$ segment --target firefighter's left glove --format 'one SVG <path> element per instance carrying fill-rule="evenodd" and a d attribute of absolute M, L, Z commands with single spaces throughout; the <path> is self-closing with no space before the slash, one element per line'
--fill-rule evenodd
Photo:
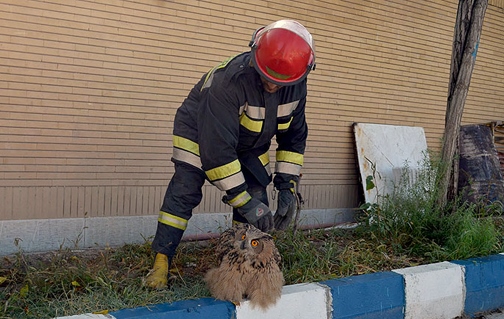
<path fill-rule="evenodd" d="M 283 230 L 287 229 L 296 211 L 297 201 L 295 196 L 296 190 L 297 179 L 293 178 L 288 182 L 276 183 L 276 187 L 278 191 L 277 209 L 274 218 L 275 229 L 279 230 Z"/>
<path fill-rule="evenodd" d="M 238 213 L 244 217 L 250 223 L 262 231 L 267 232 L 273 229 L 274 223 L 273 216 L 268 206 L 263 203 L 259 200 L 255 198 L 251 198 L 246 204 L 238 208 L 237 209 Z"/>

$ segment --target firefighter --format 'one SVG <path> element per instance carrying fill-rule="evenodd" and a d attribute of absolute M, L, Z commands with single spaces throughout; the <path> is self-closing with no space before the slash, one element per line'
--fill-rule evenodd
<path fill-rule="evenodd" d="M 300 175 L 308 130 L 305 118 L 305 106 L 307 91 L 307 75 L 315 66 L 315 54 L 312 36 L 303 25 L 293 20 L 280 20 L 255 31 L 249 44 L 251 50 L 230 58 L 206 73 L 192 89 L 176 113 L 173 132 L 173 160 L 175 172 L 170 181 L 160 210 L 155 237 L 151 247 L 156 253 L 153 267 L 146 279 L 146 284 L 153 288 L 166 288 L 169 267 L 194 209 L 201 201 L 203 185 L 206 179 L 226 194 L 222 200 L 233 208 L 233 222 L 247 222 L 267 232 L 273 229 L 284 230 L 292 219 L 295 209 L 295 187 Z M 278 207 L 274 217 L 268 206 L 266 188 L 272 181 L 268 152 L 274 135 L 277 143 L 274 186 L 278 191 Z"/>

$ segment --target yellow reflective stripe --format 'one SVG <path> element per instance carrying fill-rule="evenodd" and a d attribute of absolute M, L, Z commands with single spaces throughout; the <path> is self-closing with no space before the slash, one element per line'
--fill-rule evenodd
<path fill-rule="evenodd" d="M 158 217 L 158 221 L 163 224 L 174 227 L 179 229 L 184 230 L 187 228 L 188 221 L 180 217 L 161 211 L 160 212 Z"/>
<path fill-rule="evenodd" d="M 241 171 L 241 165 L 238 159 L 234 160 L 234 161 L 224 165 L 208 170 L 205 172 L 209 179 L 209 180 L 213 182 L 213 181 L 220 180 L 235 174 Z"/>
<path fill-rule="evenodd" d="M 228 201 L 228 204 L 235 208 L 237 208 L 241 207 L 251 200 L 252 197 L 251 196 L 247 191 L 244 191 L 238 195 L 234 198 Z"/>
<path fill-rule="evenodd" d="M 263 154 L 259 156 L 259 160 L 260 160 L 263 166 L 265 166 L 270 162 L 269 157 L 269 151 L 268 151 Z"/>
<path fill-rule="evenodd" d="M 293 119 L 292 116 L 289 121 L 290 122 L 284 123 L 279 123 L 278 126 L 278 130 L 287 130 L 289 127 Z"/>
<path fill-rule="evenodd" d="M 292 76 L 291 75 L 287 75 L 281 74 L 271 69 L 267 66 L 266 67 L 266 72 L 270 75 L 277 79 L 284 80 L 288 79 Z"/>
<path fill-rule="evenodd" d="M 173 154 L 172 155 L 174 159 L 187 163 L 200 169 L 201 169 L 202 166 L 200 157 L 192 153 L 178 148 L 174 148 L 173 150 Z"/>
<path fill-rule="evenodd" d="M 219 188 L 222 191 L 226 191 L 238 186 L 242 185 L 245 181 L 244 177 L 241 171 L 239 173 L 223 179 L 222 180 L 212 181 L 212 184 Z"/>
<path fill-rule="evenodd" d="M 235 57 L 238 55 L 236 55 L 231 57 L 230 57 L 222 62 L 218 65 L 211 69 L 207 74 L 203 85 L 200 91 L 206 88 L 210 87 L 213 81 L 214 74 L 216 70 L 226 67 L 229 62 Z"/>
<path fill-rule="evenodd" d="M 258 157 L 261 163 L 266 171 L 269 177 L 270 174 L 271 175 L 270 161 L 269 156 L 269 151 L 268 151 Z"/>
<path fill-rule="evenodd" d="M 304 155 L 299 153 L 292 152 L 279 150 L 280 151 L 276 151 L 276 161 L 279 162 L 287 162 L 295 164 L 300 165 L 302 166 L 304 161 Z"/>
<path fill-rule="evenodd" d="M 246 113 L 245 112 L 240 115 L 240 124 L 244 127 L 250 131 L 258 133 L 260 133 L 262 129 L 263 123 L 263 121 L 256 121 L 248 117 Z"/>
<path fill-rule="evenodd" d="M 278 108 L 277 113 L 277 117 L 283 117 L 291 115 L 294 110 L 295 110 L 299 103 L 299 100 L 294 101 L 289 103 L 279 105 Z"/>
<path fill-rule="evenodd" d="M 295 164 L 284 162 L 276 162 L 275 167 L 275 172 L 278 173 L 283 173 L 292 175 L 299 176 L 302 166 Z"/>
<path fill-rule="evenodd" d="M 186 138 L 180 136 L 174 135 L 173 138 L 173 146 L 190 152 L 194 154 L 199 156 L 200 155 L 199 150 L 199 146 L 197 143 L 190 140 Z"/>

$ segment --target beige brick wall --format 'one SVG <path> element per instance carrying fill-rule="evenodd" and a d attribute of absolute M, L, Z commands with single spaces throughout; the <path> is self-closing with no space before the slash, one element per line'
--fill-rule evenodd
<path fill-rule="evenodd" d="M 246 50 L 252 32 L 258 27 L 280 18 L 297 19 L 309 28 L 316 40 L 317 68 L 310 76 L 307 116 L 311 128 L 302 183 L 307 209 L 356 207 L 358 203 L 358 183 L 351 126 L 353 122 L 424 126 L 430 148 L 438 148 L 443 131 L 450 58 L 457 1 L 426 0 L 406 1 L 290 1 L 288 5 L 283 1 L 194 1 L 188 0 L 152 1 L 103 0 L 83 1 L 40 1 L 0 0 L 0 220 L 156 214 L 173 168 L 170 162 L 172 121 L 175 111 L 198 78 L 215 64 L 231 55 Z M 473 79 L 463 119 L 464 123 L 479 123 L 504 118 L 504 15 L 501 0 L 490 0 Z M 209 184 L 198 212 L 221 212 L 229 210 L 220 201 L 221 193 Z"/>

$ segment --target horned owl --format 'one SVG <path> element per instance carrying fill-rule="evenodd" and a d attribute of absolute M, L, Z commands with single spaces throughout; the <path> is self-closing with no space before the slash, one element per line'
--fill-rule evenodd
<path fill-rule="evenodd" d="M 262 309 L 266 309 L 277 302 L 281 295 L 284 278 L 279 266 L 281 258 L 272 238 L 269 234 L 261 231 L 252 225 L 243 223 L 235 225 L 222 233 L 217 241 L 216 252 L 220 265 L 209 270 L 204 278 L 212 295 L 217 299 L 227 300 L 238 303 L 245 298 L 249 299 L 252 307 L 258 306 Z"/>

